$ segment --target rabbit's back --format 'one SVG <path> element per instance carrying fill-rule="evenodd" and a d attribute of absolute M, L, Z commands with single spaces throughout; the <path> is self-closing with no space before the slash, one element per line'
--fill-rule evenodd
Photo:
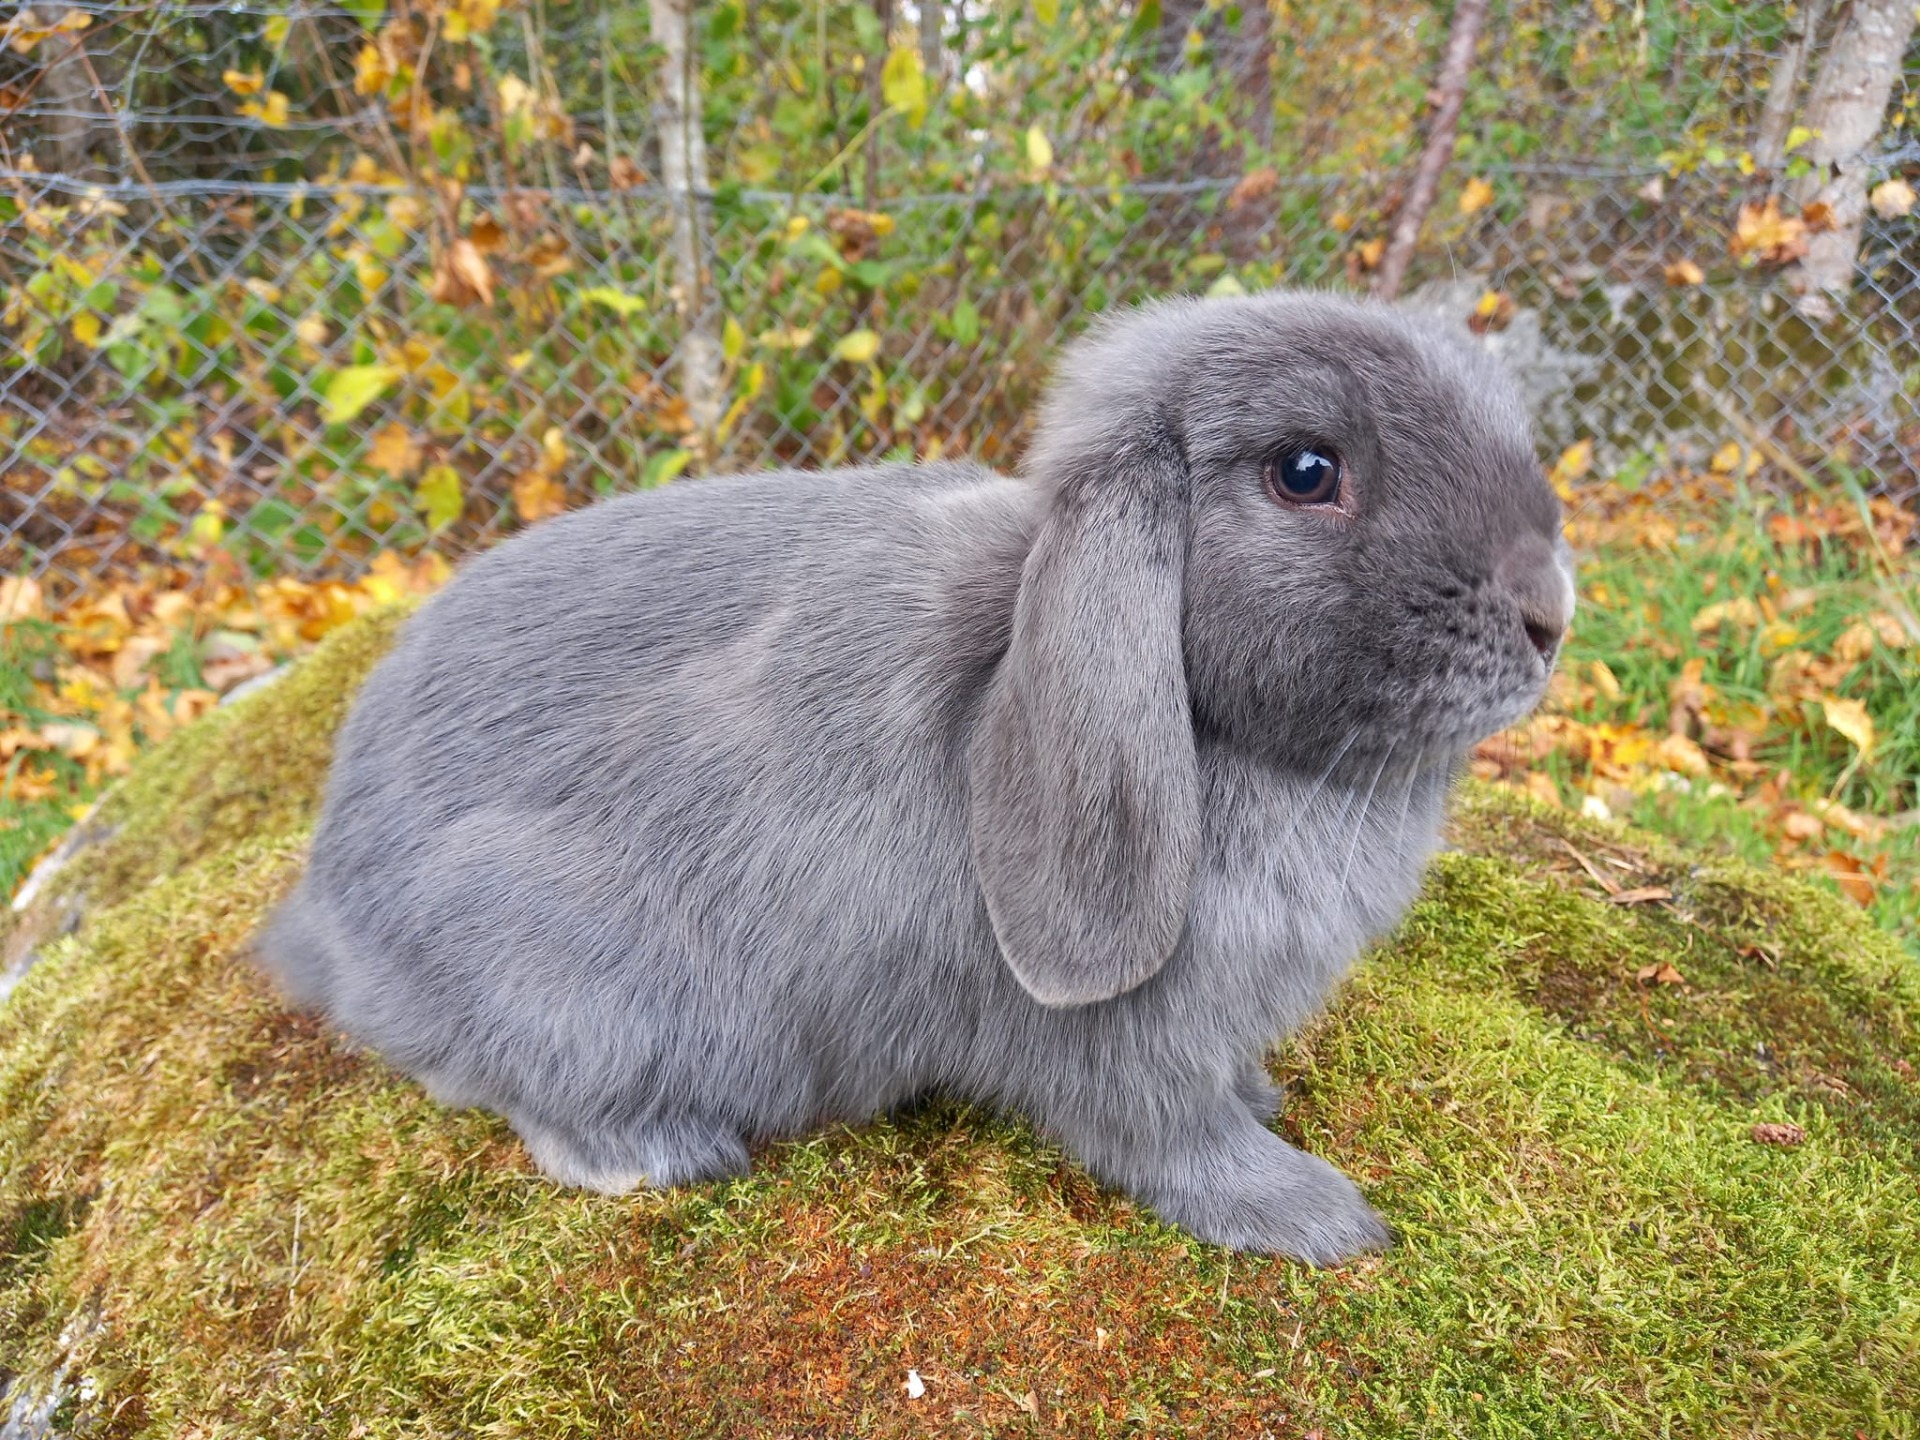
<path fill-rule="evenodd" d="M 479 559 L 417 616 L 367 684 L 342 734 L 307 880 L 267 937 L 264 952 L 294 990 L 401 1064 L 451 1092 L 520 1114 L 614 1106 L 694 1089 L 741 1097 L 761 1129 L 872 1108 L 875 1086 L 912 1082 L 914 1049 L 956 1022 L 912 977 L 992 956 L 967 868 L 962 747 L 983 679 L 1001 652 L 1035 505 L 1028 486 L 970 466 L 933 466 L 731 477 L 625 498 L 553 521 Z M 901 982 L 892 998 L 875 993 L 876 968 Z M 871 1053 L 872 1034 L 887 1034 L 889 1055 Z"/>

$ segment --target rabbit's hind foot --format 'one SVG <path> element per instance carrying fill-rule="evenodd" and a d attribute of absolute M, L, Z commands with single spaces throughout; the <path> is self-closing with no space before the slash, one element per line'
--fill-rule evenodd
<path fill-rule="evenodd" d="M 626 1193 L 643 1187 L 664 1188 L 747 1174 L 750 1164 L 747 1148 L 737 1132 L 689 1116 L 649 1120 L 629 1131 L 587 1137 L 515 1119 L 513 1125 L 540 1171 L 561 1185 L 610 1194 Z"/>

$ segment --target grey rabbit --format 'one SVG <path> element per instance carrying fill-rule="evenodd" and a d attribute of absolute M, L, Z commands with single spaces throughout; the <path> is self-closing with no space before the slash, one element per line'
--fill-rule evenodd
<path fill-rule="evenodd" d="M 1266 1048 L 1318 1008 L 1365 943 L 1389 931 L 1414 897 L 1463 754 L 1540 698 L 1574 602 L 1570 561 L 1517 391 L 1492 358 L 1439 321 L 1330 296 L 1281 293 L 1158 303 L 1101 323 L 1068 350 L 1019 478 L 958 462 L 753 474 L 678 483 L 555 518 L 474 560 L 408 624 L 344 724 L 306 877 L 264 931 L 261 955 L 287 990 L 450 1100 L 502 1112 L 552 1179 L 609 1193 L 744 1173 L 753 1142 L 881 1113 L 938 1090 L 1025 1114 L 1095 1174 L 1206 1241 L 1326 1263 L 1386 1244 L 1390 1233 L 1349 1178 L 1273 1134 Z"/>

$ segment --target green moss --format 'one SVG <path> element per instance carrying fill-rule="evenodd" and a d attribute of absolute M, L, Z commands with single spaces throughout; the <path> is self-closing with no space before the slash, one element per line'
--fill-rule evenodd
<path fill-rule="evenodd" d="M 1920 992 L 1896 947 L 1838 901 L 1782 877 L 1687 857 L 1638 836 L 1472 790 L 1424 899 L 1325 1017 L 1276 1057 L 1293 1095 L 1282 1128 L 1358 1177 L 1400 1233 L 1388 1256 L 1325 1272 L 1203 1248 L 1094 1184 L 1024 1128 L 954 1105 L 769 1148 L 738 1183 L 618 1198 L 562 1193 L 539 1179 L 496 1119 L 441 1109 L 382 1064 L 282 1009 L 244 958 L 247 934 L 296 873 L 324 740 L 286 729 L 304 713 L 291 688 L 236 708 L 220 747 L 185 745 L 121 796 L 123 835 L 156 835 L 184 865 L 107 868 L 122 898 L 49 953 L 0 1014 L 0 1348 L 25 1375 L 87 1377 L 62 1412 L 102 1435 L 1108 1434 L 1577 1435 L 1920 1435 L 1920 1315 L 1911 1298 L 1920 1239 L 1920 1113 L 1910 1067 Z M 216 839 L 160 812 L 243 747 L 287 789 L 234 788 Z M 1806 1128 L 1795 1149 L 1754 1143 L 1762 1119 Z M 1612 904 L 1588 867 L 1622 890 L 1667 889 L 1672 899 Z M 1665 962 L 1684 983 L 1644 984 L 1636 976 Z M 902 1388 L 910 1367 L 928 1386 L 916 1402 Z M 374 630 L 336 653 L 371 655 Z"/>

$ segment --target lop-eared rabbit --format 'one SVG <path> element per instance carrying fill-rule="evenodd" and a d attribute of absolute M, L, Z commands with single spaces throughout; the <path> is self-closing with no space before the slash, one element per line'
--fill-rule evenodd
<path fill-rule="evenodd" d="M 553 1179 L 610 1193 L 743 1173 L 751 1144 L 947 1092 L 1025 1114 L 1095 1174 L 1210 1242 L 1326 1263 L 1386 1244 L 1389 1231 L 1345 1175 L 1273 1134 L 1265 1050 L 1319 1007 L 1363 946 L 1391 929 L 1415 895 L 1461 757 L 1540 698 L 1574 600 L 1558 501 L 1539 472 L 1521 399 L 1493 359 L 1440 321 L 1321 295 L 1163 302 L 1104 322 L 1068 349 L 1018 478 L 960 462 L 736 475 L 630 495 L 552 520 L 476 559 L 407 625 L 343 727 L 307 875 L 263 935 L 263 957 L 287 990 L 450 1100 L 503 1113 Z"/>

